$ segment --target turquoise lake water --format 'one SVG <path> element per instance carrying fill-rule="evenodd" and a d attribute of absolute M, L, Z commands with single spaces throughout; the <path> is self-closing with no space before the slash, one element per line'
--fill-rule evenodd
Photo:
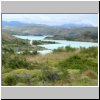
<path fill-rule="evenodd" d="M 48 40 L 44 38 L 48 36 L 27 36 L 13 35 L 16 37 L 22 39 L 35 40 L 48 41 L 57 42 L 54 44 L 47 44 L 39 45 L 39 46 L 44 47 L 49 50 L 43 50 L 37 51 L 42 54 L 46 54 L 52 52 L 52 50 L 56 49 L 60 47 L 70 46 L 76 48 L 84 47 L 87 48 L 93 46 L 98 46 L 98 43 L 88 42 L 72 41 L 62 40 Z"/>

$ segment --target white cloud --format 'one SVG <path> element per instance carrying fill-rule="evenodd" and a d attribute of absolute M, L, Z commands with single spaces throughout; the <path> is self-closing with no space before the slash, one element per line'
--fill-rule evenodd
<path fill-rule="evenodd" d="M 35 23 L 42 24 L 55 25 L 59 25 L 69 23 L 81 23 L 92 24 L 97 26 L 98 24 L 98 15 L 96 14 L 2 14 L 2 20 L 5 21 L 17 21 L 29 23 Z"/>

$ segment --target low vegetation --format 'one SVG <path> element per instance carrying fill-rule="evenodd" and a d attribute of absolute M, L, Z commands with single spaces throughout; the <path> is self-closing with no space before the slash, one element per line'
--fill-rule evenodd
<path fill-rule="evenodd" d="M 32 43 L 33 45 L 37 45 L 48 44 L 55 44 L 55 42 L 49 41 L 45 41 L 37 40 L 33 40 Z"/>
<path fill-rule="evenodd" d="M 7 54 L 2 54 L 2 85 L 5 86 L 97 86 L 98 84 L 98 49 L 97 47 L 81 48 L 78 49 L 72 48 L 69 46 L 68 47 L 62 48 L 59 49 L 59 48 L 52 53 L 45 55 L 39 55 L 41 54 L 35 55 L 28 55 L 25 53 L 22 55 L 14 54 L 10 52 Z"/>
<path fill-rule="evenodd" d="M 15 53 L 16 55 L 16 53 L 20 54 L 24 53 L 22 54 L 37 54 L 37 50 L 42 50 L 46 48 L 43 48 L 37 45 L 38 43 L 37 41 L 34 41 L 32 46 L 31 47 L 30 42 L 31 41 L 27 40 L 16 38 L 13 36 L 7 33 L 3 33 L 2 36 L 2 51 L 3 55 L 5 52 L 6 54 L 10 52 L 11 53 Z M 41 40 L 39 43 L 42 43 Z"/>
<path fill-rule="evenodd" d="M 54 49 L 53 51 L 54 53 L 57 52 L 63 52 L 61 51 L 65 52 L 63 51 L 67 52 L 71 52 L 72 50 L 72 52 L 76 50 L 76 48 L 73 48 L 69 46 L 65 46 L 67 47 L 59 47 L 58 49 Z"/>
<path fill-rule="evenodd" d="M 16 39 L 16 38 L 6 32 L 2 34 L 2 85 L 5 86 L 97 86 L 98 84 L 98 47 L 80 48 L 73 48 L 69 46 L 63 47 L 56 49 L 54 49 L 52 53 L 44 55 L 39 54 L 37 51 L 38 50 L 45 49 L 37 46 L 38 44 L 47 43 L 52 43 L 48 41 L 47 42 L 39 41 L 33 41 L 33 44 L 31 45 L 29 44 L 29 40 Z"/>

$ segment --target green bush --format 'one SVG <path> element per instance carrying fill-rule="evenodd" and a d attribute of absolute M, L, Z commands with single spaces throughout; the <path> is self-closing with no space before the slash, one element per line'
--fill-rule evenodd
<path fill-rule="evenodd" d="M 2 69 L 2 74 L 5 73 L 7 73 L 13 70 L 14 69 L 9 68 L 5 68 L 5 66 L 2 66 L 1 71 Z"/>
<path fill-rule="evenodd" d="M 67 69 L 69 76 L 71 80 L 77 80 L 79 78 L 80 74 L 80 70 L 78 69 Z"/>
<path fill-rule="evenodd" d="M 27 55 L 31 53 L 27 50 L 26 50 L 25 51 L 24 50 L 22 54 L 24 55 Z"/>
<path fill-rule="evenodd" d="M 64 48 L 63 47 L 59 47 L 59 48 L 53 50 L 54 54 L 56 52 L 60 52 L 64 51 Z"/>
<path fill-rule="evenodd" d="M 30 54 L 36 55 L 39 53 L 36 51 L 32 51 L 32 53 Z"/>
<path fill-rule="evenodd" d="M 53 52 L 63 52 L 68 51 L 66 52 L 71 52 L 76 50 L 76 48 L 73 48 L 69 46 L 64 46 L 66 47 L 60 47 L 56 49 L 53 50 Z"/>
<path fill-rule="evenodd" d="M 10 69 L 22 68 L 31 69 L 33 67 L 31 63 L 27 62 L 27 61 L 24 56 L 20 55 L 14 55 L 10 56 L 12 55 L 5 56 L 7 55 L 3 56 L 2 63 L 5 68 L 12 68 Z"/>
<path fill-rule="evenodd" d="M 9 63 L 8 64 L 9 67 L 13 69 L 16 68 L 29 68 L 30 66 L 30 65 L 26 60 L 26 59 L 21 57 L 21 58 L 17 56 L 13 57 L 15 58 L 10 59 Z"/>
<path fill-rule="evenodd" d="M 97 79 L 98 75 L 98 74 L 91 70 L 87 70 L 81 74 L 85 75 L 83 76 L 87 76 L 92 79 Z"/>
<path fill-rule="evenodd" d="M 85 84 L 86 85 L 92 80 L 87 76 L 81 76 L 80 81 L 79 79 L 80 84 Z"/>
<path fill-rule="evenodd" d="M 14 75 L 11 73 L 6 73 L 2 74 L 2 85 L 8 86 L 12 86 L 16 84 L 17 82 L 15 75 Z"/>
<path fill-rule="evenodd" d="M 96 47 L 90 47 L 88 48 L 80 48 L 81 52 L 80 50 L 80 54 L 85 56 L 86 57 L 92 58 L 90 57 L 95 58 L 98 56 L 98 48 Z"/>
<path fill-rule="evenodd" d="M 47 82 L 45 81 L 49 82 L 53 82 L 60 79 L 60 75 L 62 74 L 57 68 L 45 67 L 44 66 L 41 70 L 42 74 L 42 81 Z"/>
<path fill-rule="evenodd" d="M 72 51 L 76 50 L 76 49 L 69 46 L 66 46 L 65 49 L 67 51 Z"/>
<path fill-rule="evenodd" d="M 21 69 L 17 69 L 12 71 L 11 72 L 2 74 L 2 81 L 3 85 L 11 86 L 14 85 L 22 85 L 18 83 L 23 83 L 27 85 L 35 84 L 33 83 L 36 82 L 40 80 L 41 75 L 39 70 L 33 70 Z"/>
<path fill-rule="evenodd" d="M 61 70 L 70 69 L 68 68 L 73 69 L 80 69 L 78 70 L 83 71 L 88 69 L 92 69 L 92 70 L 97 72 L 98 70 L 98 64 L 95 62 L 94 62 L 91 60 L 84 58 L 81 57 L 77 55 L 75 55 L 71 57 L 60 62 L 59 62 L 57 66 L 59 66 Z"/>
<path fill-rule="evenodd" d="M 33 46 L 34 45 L 38 45 L 41 44 L 41 41 L 34 40 L 35 41 L 32 41 Z"/>
<path fill-rule="evenodd" d="M 3 51 L 5 55 L 6 54 L 9 53 L 14 54 L 14 50 L 11 48 L 2 47 L 2 53 Z"/>

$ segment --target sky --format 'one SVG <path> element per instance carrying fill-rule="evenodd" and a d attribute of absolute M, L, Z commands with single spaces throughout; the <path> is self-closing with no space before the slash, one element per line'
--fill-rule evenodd
<path fill-rule="evenodd" d="M 61 25 L 70 23 L 79 24 L 91 24 L 95 26 L 98 26 L 98 14 L 2 14 L 2 21 L 9 21 L 7 22 L 12 21 L 17 21 L 27 23 L 33 23 L 40 24 L 55 25 Z"/>

